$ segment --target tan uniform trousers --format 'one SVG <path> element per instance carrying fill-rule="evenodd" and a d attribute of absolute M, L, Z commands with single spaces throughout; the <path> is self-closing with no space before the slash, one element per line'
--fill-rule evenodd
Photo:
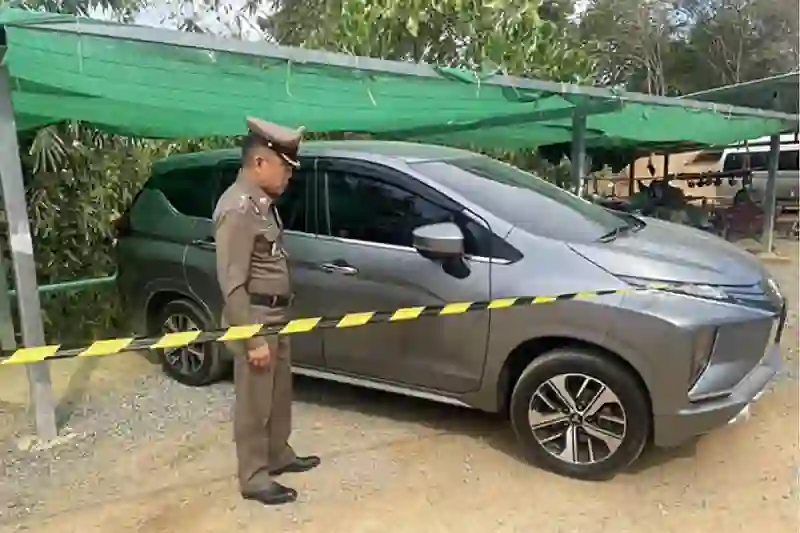
<path fill-rule="evenodd" d="M 235 355 L 234 360 L 235 403 L 234 410 L 234 437 L 237 455 L 240 490 L 259 490 L 267 487 L 271 480 L 268 472 L 282 467 L 294 461 L 296 456 L 288 441 L 292 430 L 291 415 L 293 394 L 289 338 L 273 336 L 266 339 L 270 346 L 271 356 L 270 366 L 263 368 L 257 368 L 248 363 L 246 345 L 240 341 L 228 343 Z M 258 306 L 252 306 L 254 319 L 264 323 L 279 323 L 285 319 L 285 310 Z"/>

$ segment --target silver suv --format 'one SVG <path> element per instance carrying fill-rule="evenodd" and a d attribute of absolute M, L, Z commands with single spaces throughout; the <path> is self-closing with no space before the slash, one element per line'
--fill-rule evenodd
<path fill-rule="evenodd" d="M 295 372 L 508 415 L 525 452 L 536 463 L 561 474 L 581 478 L 604 478 L 632 464 L 649 441 L 669 447 L 737 418 L 775 376 L 781 362 L 778 348 L 786 307 L 777 285 L 754 258 L 718 238 L 686 227 L 615 213 L 581 199 L 523 171 L 490 158 L 463 150 L 406 143 L 348 141 L 306 143 L 301 150 L 302 167 L 279 202 L 296 294 L 293 316 L 306 317 L 512 297 L 607 291 L 606 295 L 346 329 L 328 329 L 292 337 Z M 153 175 L 118 225 L 119 285 L 128 312 L 142 333 L 218 327 L 222 300 L 216 280 L 211 212 L 217 199 L 236 176 L 239 154 L 234 150 L 176 156 L 154 165 Z M 161 352 L 165 372 L 189 386 L 208 384 L 224 376 L 231 357 L 220 343 Z M 656 281 L 660 290 L 647 289 Z"/>

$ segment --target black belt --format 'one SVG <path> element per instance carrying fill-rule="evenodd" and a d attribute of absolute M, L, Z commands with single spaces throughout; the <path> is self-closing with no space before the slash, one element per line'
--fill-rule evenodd
<path fill-rule="evenodd" d="M 279 295 L 257 294 L 250 294 L 250 301 L 252 305 L 277 308 L 284 307 L 289 307 L 292 303 L 295 295 Z"/>

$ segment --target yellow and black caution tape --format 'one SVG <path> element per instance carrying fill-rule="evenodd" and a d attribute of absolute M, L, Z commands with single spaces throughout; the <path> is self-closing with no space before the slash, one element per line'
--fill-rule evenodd
<path fill-rule="evenodd" d="M 190 331 L 169 333 L 159 337 L 133 337 L 99 340 L 77 347 L 65 347 L 60 344 L 21 348 L 4 353 L 0 358 L 0 365 L 21 365 L 66 358 L 104 356 L 133 351 L 179 348 L 194 344 L 217 342 L 239 341 L 259 336 L 300 334 L 322 329 L 332 329 L 356 327 L 379 323 L 389 323 L 420 319 L 424 317 L 449 316 L 484 310 L 494 310 L 572 300 L 585 300 L 608 295 L 627 293 L 633 289 L 605 290 L 562 294 L 553 296 L 536 296 L 503 298 L 486 301 L 450 303 L 438 306 L 425 306 L 402 308 L 391 311 L 374 311 L 350 313 L 334 317 L 323 317 L 300 318 L 278 323 L 235 326 L 208 331 Z"/>

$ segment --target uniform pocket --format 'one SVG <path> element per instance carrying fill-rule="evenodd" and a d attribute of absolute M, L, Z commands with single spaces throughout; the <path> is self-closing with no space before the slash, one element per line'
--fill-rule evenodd
<path fill-rule="evenodd" d="M 277 241 L 280 235 L 280 231 L 279 227 L 275 224 L 270 224 L 259 228 L 257 232 L 258 236 L 263 238 L 271 242 Z"/>
<path fill-rule="evenodd" d="M 275 225 L 263 228 L 258 231 L 255 239 L 254 248 L 255 253 L 264 260 L 279 259 L 281 255 L 280 230 Z"/>

